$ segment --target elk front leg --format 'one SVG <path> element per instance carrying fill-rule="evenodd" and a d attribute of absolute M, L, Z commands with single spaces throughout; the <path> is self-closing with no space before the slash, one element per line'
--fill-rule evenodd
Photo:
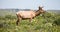
<path fill-rule="evenodd" d="M 21 17 L 20 19 L 19 17 L 16 23 L 17 26 L 20 20 L 21 22 Z"/>

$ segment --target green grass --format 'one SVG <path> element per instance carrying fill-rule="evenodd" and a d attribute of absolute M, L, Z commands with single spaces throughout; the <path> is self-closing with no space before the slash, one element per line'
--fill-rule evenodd
<path fill-rule="evenodd" d="M 1 16 L 0 17 L 0 32 L 60 32 L 60 15 L 57 15 L 53 13 L 51 13 L 46 12 L 46 13 L 42 15 L 44 16 L 40 16 L 40 15 L 36 17 L 33 19 L 32 20 L 31 24 L 28 19 L 26 20 L 22 20 L 21 23 L 20 21 L 18 26 L 16 25 L 17 17 L 16 16 L 8 15 L 3 16 L 5 17 Z"/>

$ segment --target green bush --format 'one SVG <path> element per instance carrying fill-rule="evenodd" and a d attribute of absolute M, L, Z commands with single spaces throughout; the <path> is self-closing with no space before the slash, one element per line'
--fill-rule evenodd
<path fill-rule="evenodd" d="M 0 15 L 0 20 L 5 20 L 5 17 L 1 16 Z"/>
<path fill-rule="evenodd" d="M 54 22 L 56 25 L 60 25 L 60 15 Z"/>
<path fill-rule="evenodd" d="M 8 15 L 6 15 L 5 18 L 10 19 L 16 19 L 16 16 Z"/>
<path fill-rule="evenodd" d="M 41 17 L 40 15 L 36 17 L 34 19 L 33 18 L 31 23 L 30 24 L 29 20 L 22 20 L 17 27 L 16 22 L 17 18 L 16 16 L 8 15 L 4 16 L 0 16 L 0 25 L 1 25 L 2 22 L 3 27 L 0 28 L 0 32 L 60 32 L 60 26 L 57 26 L 60 25 L 60 15 L 58 15 L 51 13 L 45 12 L 47 13 L 44 13 Z M 52 25 L 52 24 L 56 24 L 56 25 Z M 1 20 L 1 19 L 5 19 L 3 20 Z M 13 18 L 14 20 L 12 20 Z M 15 20 L 15 19 L 16 19 L 16 20 Z"/>

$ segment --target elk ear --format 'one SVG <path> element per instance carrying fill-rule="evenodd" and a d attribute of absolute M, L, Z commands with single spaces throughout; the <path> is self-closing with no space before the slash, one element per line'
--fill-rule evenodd
<path fill-rule="evenodd" d="M 44 6 L 39 5 L 41 6 L 38 7 L 43 8 Z"/>
<path fill-rule="evenodd" d="M 42 6 L 41 8 L 43 8 Z"/>
<path fill-rule="evenodd" d="M 41 6 L 41 8 L 44 8 L 44 6 Z"/>

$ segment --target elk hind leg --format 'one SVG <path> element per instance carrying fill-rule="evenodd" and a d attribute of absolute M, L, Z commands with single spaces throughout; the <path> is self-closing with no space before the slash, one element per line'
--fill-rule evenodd
<path fill-rule="evenodd" d="M 31 19 L 30 17 L 29 22 L 32 22 L 32 18 Z"/>

